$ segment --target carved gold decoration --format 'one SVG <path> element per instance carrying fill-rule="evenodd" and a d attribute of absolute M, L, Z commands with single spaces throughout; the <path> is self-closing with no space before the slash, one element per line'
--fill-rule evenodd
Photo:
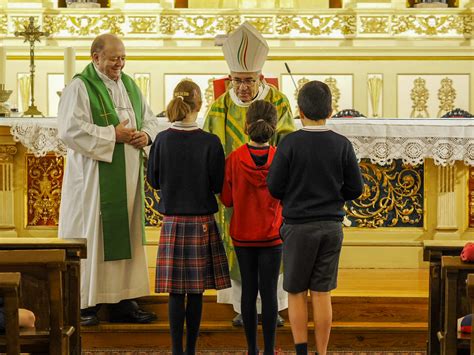
<path fill-rule="evenodd" d="M 334 34 L 334 32 L 340 31 L 341 34 L 345 36 L 350 35 L 354 35 L 356 32 L 356 17 L 351 15 L 337 15 L 333 16 L 327 15 L 329 16 L 277 16 L 276 21 L 276 29 L 278 34 L 288 34 L 294 30 L 302 34 L 309 34 L 313 36 L 317 36 Z"/>
<path fill-rule="evenodd" d="M 416 118 L 426 118 L 430 116 L 427 110 L 427 103 L 429 96 L 429 92 L 426 86 L 426 81 L 420 77 L 414 80 L 414 86 L 411 92 L 410 97 L 412 101 L 412 111 L 409 117 Z"/>
<path fill-rule="evenodd" d="M 8 30 L 8 20 L 7 15 L 0 15 L 0 34 L 7 34 Z"/>
<path fill-rule="evenodd" d="M 217 30 L 222 31 L 227 34 L 233 31 L 241 24 L 241 20 L 239 16 L 235 15 L 227 15 L 225 16 L 218 16 L 216 20 L 217 22 L 216 26 Z"/>
<path fill-rule="evenodd" d="M 205 91 L 205 93 L 206 109 L 213 103 L 214 99 L 214 83 L 213 85 L 215 78 L 213 77 L 208 80 L 208 85 Z"/>
<path fill-rule="evenodd" d="M 472 31 L 473 15 L 394 15 L 392 18 L 392 32 L 396 35 L 411 31 L 417 34 L 431 36 L 453 32 L 460 35 L 471 35 Z"/>
<path fill-rule="evenodd" d="M 294 95 L 294 97 L 297 103 L 298 96 L 298 93 L 302 86 L 308 82 L 311 81 L 305 77 L 301 78 L 297 81 L 297 88 L 295 88 Z M 299 110 L 297 104 L 294 110 L 296 116 L 299 116 Z"/>
<path fill-rule="evenodd" d="M 272 29 L 273 21 L 273 17 L 246 17 L 245 20 L 251 23 L 260 33 L 265 34 L 269 34 L 273 33 L 273 27 Z"/>
<path fill-rule="evenodd" d="M 170 15 L 166 15 L 164 16 L 160 16 L 160 22 L 159 24 L 160 32 L 165 35 L 174 35 L 179 28 L 180 24 L 180 18 L 177 16 Z"/>
<path fill-rule="evenodd" d="M 389 16 L 375 16 L 377 17 L 369 16 L 360 16 L 361 29 L 359 33 L 374 34 L 384 34 L 389 33 Z"/>
<path fill-rule="evenodd" d="M 388 166 L 381 166 L 371 163 L 366 160 L 362 160 L 360 164 L 361 171 L 365 182 L 363 192 L 361 196 L 346 206 L 346 210 L 349 218 L 354 221 L 358 227 L 366 227 L 375 228 L 384 226 L 389 227 L 403 225 L 412 225 L 420 223 L 423 217 L 423 190 L 422 169 L 405 165 L 398 167 L 395 161 Z"/>
<path fill-rule="evenodd" d="M 0 163 L 13 163 L 13 159 L 15 154 L 17 153 L 17 149 L 16 145 L 0 145 Z"/>
<path fill-rule="evenodd" d="M 453 85 L 453 81 L 447 77 L 441 80 L 441 86 L 438 92 L 438 98 L 440 102 L 438 114 L 438 118 L 442 116 L 446 113 L 454 109 L 455 108 L 454 104 L 456 97 L 456 91 Z"/>
<path fill-rule="evenodd" d="M 137 17 L 131 16 L 129 19 L 131 29 L 130 33 L 156 33 L 156 25 L 157 21 L 156 17 L 149 17 L 141 16 Z"/>
<path fill-rule="evenodd" d="M 372 111 L 372 117 L 378 117 L 380 98 L 382 90 L 382 85 L 383 83 L 382 78 L 378 77 L 372 77 L 368 79 L 368 87 L 369 95 Z"/>
<path fill-rule="evenodd" d="M 212 34 L 216 33 L 216 27 L 214 26 L 215 18 L 211 17 L 198 16 L 196 17 L 185 17 L 184 20 L 185 25 L 188 25 L 184 29 L 185 33 L 189 33 L 194 34 L 199 36 L 207 34 Z"/>
<path fill-rule="evenodd" d="M 56 226 L 58 223 L 63 173 L 64 171 L 64 159 L 55 155 L 48 155 L 39 159 L 29 154 L 27 156 L 27 206 L 28 210 L 27 217 L 27 226 Z"/>
<path fill-rule="evenodd" d="M 150 88 L 150 75 L 148 74 L 135 74 L 134 76 L 134 80 L 139 88 L 143 96 L 144 97 L 145 97 L 147 101 L 150 99 L 149 86 Z"/>
<path fill-rule="evenodd" d="M 68 17 L 66 16 L 59 16 L 45 15 L 43 19 L 43 29 L 51 34 L 57 34 L 64 30 L 67 30 L 68 22 Z"/>
<path fill-rule="evenodd" d="M 14 27 L 13 33 L 16 32 L 23 31 L 24 27 L 28 27 L 30 19 L 30 17 L 34 17 L 34 21 L 33 23 L 36 27 L 38 24 L 39 17 L 31 16 L 11 16 L 11 18 L 10 18 L 13 23 L 13 29 Z"/>
<path fill-rule="evenodd" d="M 339 104 L 338 104 L 340 97 L 340 91 L 338 87 L 337 86 L 337 81 L 334 77 L 329 77 L 324 80 L 324 81 L 329 87 L 331 91 L 332 97 L 332 107 L 335 112 L 339 112 Z"/>
<path fill-rule="evenodd" d="M 105 16 L 101 17 L 101 21 L 102 23 L 100 27 L 101 30 L 118 35 L 123 35 L 124 33 L 121 28 L 121 25 L 125 23 L 125 17 L 120 15 L 121 16 Z"/>

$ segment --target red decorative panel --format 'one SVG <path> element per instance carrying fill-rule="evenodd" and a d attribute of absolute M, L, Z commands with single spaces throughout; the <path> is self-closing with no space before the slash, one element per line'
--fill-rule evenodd
<path fill-rule="evenodd" d="M 28 154 L 26 158 L 27 186 L 27 226 L 57 226 L 59 217 L 59 209 L 61 197 L 61 192 L 64 169 L 64 159 L 53 154 L 49 154 L 44 157 L 35 157 L 34 155 Z"/>

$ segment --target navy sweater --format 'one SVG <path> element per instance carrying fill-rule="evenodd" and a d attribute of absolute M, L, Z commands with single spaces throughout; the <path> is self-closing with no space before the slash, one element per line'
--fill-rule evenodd
<path fill-rule="evenodd" d="M 321 220 L 342 220 L 344 215 L 343 207 L 345 201 L 357 198 L 362 192 L 363 184 L 359 166 L 351 143 L 346 137 L 329 130 L 308 131 L 303 129 L 287 135 L 279 145 L 267 178 L 268 187 L 271 194 L 282 201 L 285 223 L 292 224 Z"/>
<path fill-rule="evenodd" d="M 158 134 L 152 146 L 148 163 L 147 178 L 152 187 L 160 191 L 160 199 L 157 210 L 164 215 L 209 215 L 217 212 L 218 208 L 214 194 L 220 193 L 223 185 L 225 158 L 221 142 L 217 136 L 198 129 L 185 131 L 171 128 Z"/>

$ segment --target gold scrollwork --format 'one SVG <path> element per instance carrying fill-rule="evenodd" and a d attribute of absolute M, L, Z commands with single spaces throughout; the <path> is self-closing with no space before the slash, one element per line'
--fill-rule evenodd
<path fill-rule="evenodd" d="M 380 166 L 364 160 L 360 164 L 361 171 L 365 182 L 363 192 L 361 196 L 346 206 L 348 216 L 355 221 L 358 227 L 364 227 L 375 228 L 384 226 L 389 227 L 395 226 L 398 224 L 417 224 L 422 220 L 423 216 L 422 176 L 419 169 L 407 165 L 403 165 L 398 169 L 396 162 L 392 162 L 389 166 Z"/>
<path fill-rule="evenodd" d="M 125 17 L 120 15 L 121 16 L 110 16 L 106 15 L 101 18 L 101 25 L 99 29 L 104 30 L 117 35 L 122 35 L 124 34 L 122 30 L 121 26 L 125 21 Z"/>
<path fill-rule="evenodd" d="M 206 104 L 206 110 L 211 105 L 214 100 L 214 82 L 215 78 L 213 77 L 208 80 L 208 85 L 205 91 L 205 95 L 204 93 Z"/>
<path fill-rule="evenodd" d="M 218 16 L 216 19 L 216 28 L 217 30 L 225 32 L 227 34 L 233 31 L 241 24 L 241 20 L 239 16 L 235 15 L 231 15 L 227 16 Z"/>
<path fill-rule="evenodd" d="M 147 226 L 154 226 L 161 227 L 162 223 L 163 217 L 157 210 L 157 204 L 160 198 L 157 190 L 153 189 L 145 177 L 145 182 L 144 186 L 145 192 L 145 218 Z"/>
<path fill-rule="evenodd" d="M 27 157 L 27 179 L 28 183 L 27 194 L 27 206 L 28 210 L 27 217 L 27 226 L 54 226 L 58 224 L 61 193 L 64 164 L 63 158 L 54 155 L 50 155 L 40 158 L 29 155 Z"/>
<path fill-rule="evenodd" d="M 13 33 L 17 31 L 20 32 L 24 31 L 24 29 L 28 27 L 30 17 L 34 17 L 34 25 L 37 26 L 38 24 L 39 17 L 37 16 L 12 16 L 11 19 L 13 23 L 13 27 L 14 27 Z"/>
<path fill-rule="evenodd" d="M 0 145 L 0 163 L 13 163 L 14 156 L 17 152 L 17 147 L 14 145 Z"/>
<path fill-rule="evenodd" d="M 273 17 L 251 17 L 247 16 L 246 15 L 245 20 L 251 23 L 260 33 L 265 34 L 269 34 L 273 33 Z"/>
<path fill-rule="evenodd" d="M 7 15 L 1 15 L 0 18 L 0 33 L 2 34 L 6 34 L 8 31 L 8 20 Z"/>
<path fill-rule="evenodd" d="M 70 22 L 71 26 L 67 27 L 70 34 L 76 34 L 80 36 L 97 35 L 100 31 L 99 27 L 98 27 L 100 19 L 98 16 L 87 16 L 79 16 L 77 17 L 73 16 L 69 17 Z"/>
<path fill-rule="evenodd" d="M 438 91 L 439 107 L 438 117 L 440 117 L 446 113 L 454 109 L 454 102 L 456 98 L 456 91 L 453 85 L 453 80 L 447 77 L 441 80 L 441 86 Z"/>
<path fill-rule="evenodd" d="M 473 16 L 469 15 L 422 15 L 418 16 L 412 15 L 394 15 L 392 18 L 392 28 L 393 34 L 401 34 L 410 31 L 420 35 L 425 35 L 432 36 L 440 34 L 445 34 L 451 31 L 455 31 L 457 34 L 468 35 L 472 34 L 472 28 Z"/>
<path fill-rule="evenodd" d="M 334 111 L 337 112 L 339 111 L 339 107 L 340 91 L 337 85 L 337 81 L 336 79 L 332 77 L 328 77 L 323 81 L 327 84 L 331 91 L 332 97 L 332 106 Z"/>
<path fill-rule="evenodd" d="M 276 29 L 278 34 L 287 34 L 294 30 L 296 30 L 303 34 L 306 33 L 313 36 L 330 35 L 339 30 L 344 35 L 354 35 L 356 32 L 356 17 L 351 15 L 337 15 L 335 16 L 277 16 L 276 23 Z"/>
<path fill-rule="evenodd" d="M 162 15 L 164 16 L 160 16 L 159 23 L 160 32 L 165 35 L 172 35 L 176 33 L 176 31 L 178 31 L 180 26 L 181 20 L 179 16 L 171 15 Z"/>
<path fill-rule="evenodd" d="M 359 33 L 376 34 L 385 34 L 389 32 L 389 26 L 388 28 L 389 20 L 389 16 L 360 16 L 361 29 Z"/>
<path fill-rule="evenodd" d="M 62 31 L 63 30 L 67 30 L 68 17 L 66 16 L 59 16 L 45 15 L 43 18 L 43 28 L 45 32 L 49 32 L 51 34 L 56 34 Z"/>
<path fill-rule="evenodd" d="M 414 86 L 411 92 L 410 97 L 412 101 L 412 111 L 409 117 L 416 118 L 426 118 L 430 116 L 427 110 L 428 105 L 427 104 L 429 97 L 429 92 L 426 86 L 426 80 L 420 77 L 414 80 Z"/>
<path fill-rule="evenodd" d="M 138 17 L 132 16 L 129 19 L 131 29 L 130 33 L 156 33 L 156 28 L 157 18 L 155 17 L 137 16 Z"/>
<path fill-rule="evenodd" d="M 212 34 L 212 35 L 216 33 L 216 27 L 214 26 L 215 22 L 215 17 L 206 17 L 202 16 L 190 17 L 186 16 L 188 17 L 184 17 L 184 24 L 187 25 L 184 29 L 185 33 L 191 33 L 200 36 L 207 34 Z"/>

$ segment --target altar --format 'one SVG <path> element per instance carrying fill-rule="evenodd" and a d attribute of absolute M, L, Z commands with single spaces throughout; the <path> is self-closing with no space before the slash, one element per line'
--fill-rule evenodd
<path fill-rule="evenodd" d="M 365 267 L 410 268 L 424 267 L 422 256 L 422 242 L 426 240 L 467 240 L 473 238 L 472 221 L 474 198 L 472 183 L 474 160 L 474 119 L 446 119 L 432 118 L 422 119 L 404 118 L 400 119 L 380 118 L 335 118 L 327 121 L 328 127 L 348 137 L 354 146 L 366 184 L 363 195 L 356 201 L 346 205 L 346 211 L 353 225 L 347 229 L 340 267 L 353 268 Z M 57 137 L 57 117 L 45 118 L 0 118 L 0 145 L 3 188 L 1 195 L 0 233 L 12 236 L 56 236 L 57 226 L 63 167 L 67 162 L 65 158 L 66 148 Z M 157 193 L 147 184 L 146 193 L 147 247 L 150 261 L 154 259 L 158 240 L 161 217 L 155 209 Z M 157 118 L 161 130 L 168 128 L 169 124 L 165 118 Z M 295 120 L 296 127 L 300 128 L 300 120 Z M 203 120 L 199 119 L 198 124 L 202 126 Z"/>

